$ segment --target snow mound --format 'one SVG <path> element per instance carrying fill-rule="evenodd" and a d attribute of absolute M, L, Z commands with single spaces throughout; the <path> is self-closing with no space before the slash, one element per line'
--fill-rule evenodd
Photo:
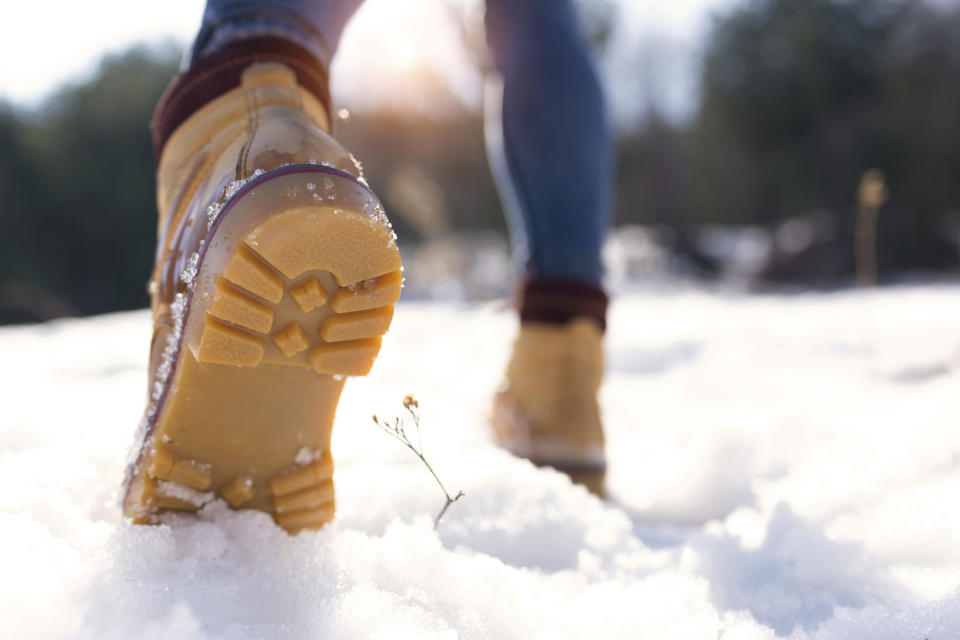
<path fill-rule="evenodd" d="M 514 320 L 495 305 L 402 304 L 373 375 L 347 383 L 334 435 L 339 518 L 323 530 L 289 537 L 262 513 L 236 512 L 215 501 L 197 515 L 167 515 L 162 526 L 134 527 L 122 521 L 115 499 L 127 449 L 144 400 L 149 316 L 138 312 L 0 330 L 2 413 L 0 420 L 0 557 L 0 638 L 564 638 L 883 639 L 955 637 L 960 626 L 960 510 L 954 508 L 960 484 L 960 375 L 959 288 L 916 286 L 872 292 L 792 296 L 731 296 L 692 290 L 623 293 L 614 304 L 608 335 L 609 373 L 602 397 L 609 442 L 611 498 L 601 502 L 554 471 L 538 469 L 495 448 L 487 441 L 485 417 L 510 347 Z M 420 398 L 425 451 L 449 489 L 465 491 L 434 532 L 432 521 L 444 498 L 420 462 L 371 423 L 370 415 L 397 415 L 407 392 Z"/>

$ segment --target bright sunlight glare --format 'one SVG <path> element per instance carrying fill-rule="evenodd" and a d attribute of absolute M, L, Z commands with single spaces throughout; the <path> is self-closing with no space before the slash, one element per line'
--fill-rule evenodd
<path fill-rule="evenodd" d="M 331 72 L 334 94 L 338 102 L 353 110 L 385 109 L 426 113 L 432 113 L 458 104 L 479 106 L 482 87 L 481 76 L 470 59 L 458 22 L 462 14 L 454 10 L 463 4 L 440 0 L 406 0 L 402 3 L 385 0 L 368 0 L 357 13 L 345 32 L 338 55 Z"/>
<path fill-rule="evenodd" d="M 337 103 L 356 112 L 384 109 L 434 114 L 459 105 L 478 110 L 481 103 L 482 77 L 463 36 L 466 32 L 475 49 L 483 44 L 482 13 L 484 0 L 366 0 L 348 26 L 332 68 L 332 91 Z M 64 82 L 83 82 L 93 74 L 102 55 L 120 52 L 137 43 L 155 44 L 169 39 L 186 48 L 199 27 L 205 0 L 171 0 L 161 3 L 131 3 L 120 0 L 89 0 L 82 3 L 56 0 L 47 3 L 11 2 L 0 25 L 0 101 L 9 100 L 29 110 Z M 612 0 L 619 7 L 616 33 L 608 48 L 608 63 L 603 71 L 611 99 L 631 113 L 638 100 L 635 49 L 655 36 L 677 44 L 669 56 L 676 61 L 665 74 L 673 78 L 663 90 L 679 94 L 675 103 L 689 103 L 691 90 L 684 89 L 695 78 L 693 58 L 710 10 L 734 4 L 740 0 Z"/>

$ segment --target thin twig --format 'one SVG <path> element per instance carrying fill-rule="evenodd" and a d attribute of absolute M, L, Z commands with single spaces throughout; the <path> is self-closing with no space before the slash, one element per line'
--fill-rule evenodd
<path fill-rule="evenodd" d="M 465 495 L 462 491 L 458 491 L 458 494 L 452 498 L 448 494 L 446 497 L 446 502 L 445 504 L 437 516 L 434 523 L 434 527 L 435 531 L 438 528 L 439 522 L 449 507 L 455 502 Z"/>
<path fill-rule="evenodd" d="M 434 521 L 434 529 L 438 528 L 440 520 L 451 505 L 465 495 L 462 491 L 458 491 L 457 495 L 452 497 L 445 487 L 435 471 L 424 455 L 421 435 L 419 407 L 417 400 L 413 396 L 409 395 L 404 398 L 403 403 L 404 407 L 412 417 L 417 433 L 417 446 L 412 443 L 405 430 L 405 424 L 400 417 L 394 417 L 393 422 L 381 421 L 375 414 L 372 418 L 377 425 L 404 445 L 420 459 L 434 478 L 444 494 L 446 502 Z"/>

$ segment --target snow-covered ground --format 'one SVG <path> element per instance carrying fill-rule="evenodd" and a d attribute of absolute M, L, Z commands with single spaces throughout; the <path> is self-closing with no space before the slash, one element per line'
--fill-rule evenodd
<path fill-rule="evenodd" d="M 339 514 L 333 526 L 289 538 L 266 515 L 211 505 L 198 516 L 169 517 L 162 526 L 134 527 L 122 521 L 115 501 L 124 459 L 144 399 L 149 320 L 145 311 L 0 330 L 0 638 L 614 638 L 697 639 L 838 638 L 939 640 L 960 637 L 960 287 L 913 286 L 869 292 L 783 296 L 734 296 L 696 291 L 637 291 L 619 296 L 612 310 L 607 383 L 603 391 L 613 497 L 603 503 L 552 471 L 539 470 L 492 447 L 486 439 L 485 416 L 514 332 L 513 318 L 496 304 L 402 303 L 373 375 L 348 382 L 334 432 Z M 448 488 L 467 492 L 433 532 L 432 519 L 444 500 L 429 474 L 410 453 L 371 423 L 370 414 L 397 415 L 407 392 L 420 398 L 425 450 Z"/>

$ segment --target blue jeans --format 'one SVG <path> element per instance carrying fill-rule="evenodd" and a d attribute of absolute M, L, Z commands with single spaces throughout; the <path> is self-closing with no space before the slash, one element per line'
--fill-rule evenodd
<path fill-rule="evenodd" d="M 569 279 L 600 287 L 603 277 L 602 248 L 610 222 L 613 165 L 611 136 L 604 100 L 589 48 L 569 0 L 486 0 L 486 34 L 501 81 L 489 82 L 486 104 L 486 136 L 490 163 L 507 217 L 515 255 L 529 280 Z M 193 59 L 213 51 L 225 43 L 251 36 L 282 36 L 305 47 L 328 69 L 345 26 L 363 0 L 207 0 L 202 26 L 189 57 Z"/>

